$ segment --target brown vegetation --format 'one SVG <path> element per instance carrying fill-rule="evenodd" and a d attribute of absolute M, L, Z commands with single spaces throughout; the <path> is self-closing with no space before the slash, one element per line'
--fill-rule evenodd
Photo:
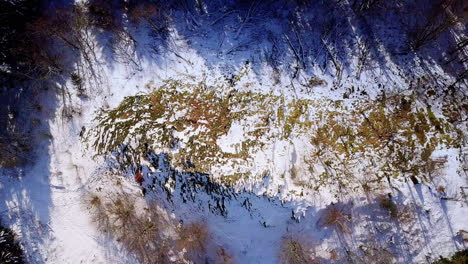
<path fill-rule="evenodd" d="M 115 32 L 123 30 L 122 20 L 122 16 L 123 8 L 123 1 L 92 0 L 89 0 L 86 4 L 87 9 L 89 18 L 93 26 L 103 29 L 108 31 Z"/>
<path fill-rule="evenodd" d="M 19 264 L 24 263 L 25 255 L 21 246 L 14 231 L 7 227 L 3 226 L 0 221 L 0 263 L 11 264 Z"/>
<path fill-rule="evenodd" d="M 176 244 L 176 248 L 179 250 L 186 250 L 188 258 L 196 263 L 204 262 L 207 257 L 207 246 L 210 242 L 210 238 L 207 226 L 204 223 L 198 222 L 186 225 L 179 230 L 179 238 Z"/>
<path fill-rule="evenodd" d="M 350 233 L 351 231 L 349 225 L 352 218 L 351 214 L 347 213 L 343 207 L 344 206 L 333 204 L 331 204 L 325 208 L 325 212 L 323 216 L 319 219 L 319 226 L 324 227 L 331 227 L 336 228 L 341 231 L 346 233 Z"/>
<path fill-rule="evenodd" d="M 25 160 L 28 152 L 31 151 L 30 138 L 23 134 L 19 133 L 15 133 L 7 132 L 7 135 L 0 135 L 0 168 L 12 168 L 18 166 L 21 162 Z"/>
<path fill-rule="evenodd" d="M 107 233 L 118 241 L 129 253 L 137 258 L 142 264 L 157 263 L 171 263 L 168 253 L 171 245 L 170 241 L 164 235 L 164 231 L 171 228 L 171 224 L 162 216 L 159 208 L 154 204 L 150 204 L 140 212 L 136 207 L 136 199 L 127 194 L 108 198 L 97 194 L 90 194 L 87 200 L 87 204 L 91 212 L 94 221 L 100 231 Z"/>
<path fill-rule="evenodd" d="M 225 264 L 233 264 L 234 262 L 234 260 L 232 256 L 227 252 L 225 248 L 220 246 L 220 247 L 217 248 L 214 263 Z"/>
<path fill-rule="evenodd" d="M 358 263 L 370 263 L 389 264 L 393 264 L 395 261 L 395 255 L 391 252 L 388 250 L 377 245 L 372 244 L 370 245 L 363 245 L 359 246 L 360 251 L 361 249 L 362 256 L 358 258 Z"/>
<path fill-rule="evenodd" d="M 128 14 L 129 20 L 133 23 L 137 25 L 143 22 L 143 21 L 147 23 L 153 31 L 162 34 L 166 34 L 168 30 L 169 19 L 166 14 L 167 11 L 164 11 L 164 7 L 161 5 L 158 6 L 154 3 L 136 0 L 132 0 L 127 4 L 128 8 Z"/>
<path fill-rule="evenodd" d="M 319 262 L 314 259 L 312 255 L 311 249 L 306 247 L 303 243 L 296 239 L 290 236 L 287 236 L 282 239 L 280 247 L 279 258 L 282 263 L 287 264 L 314 264 Z"/>
<path fill-rule="evenodd" d="M 390 197 L 383 195 L 377 198 L 380 206 L 384 209 L 388 211 L 389 215 L 393 218 L 397 218 L 398 216 L 398 210 L 397 206 Z"/>
<path fill-rule="evenodd" d="M 140 197 L 125 193 L 104 193 L 102 189 L 98 188 L 98 192 L 88 194 L 85 200 L 87 207 L 98 230 L 110 236 L 122 245 L 125 250 L 142 264 L 165 263 L 206 263 L 204 262 L 229 264 L 233 263 L 233 258 L 225 248 L 214 244 L 207 226 L 204 222 L 195 222 L 178 227 L 175 221 L 171 220 L 163 209 L 158 206 L 156 202 L 146 201 Z"/>
<path fill-rule="evenodd" d="M 135 181 L 141 185 L 144 181 L 144 178 L 142 173 L 140 172 L 142 171 L 137 171 L 135 174 Z"/>
<path fill-rule="evenodd" d="M 438 185 L 437 190 L 439 193 L 444 194 L 446 189 L 445 188 L 444 186 L 439 186 Z"/>

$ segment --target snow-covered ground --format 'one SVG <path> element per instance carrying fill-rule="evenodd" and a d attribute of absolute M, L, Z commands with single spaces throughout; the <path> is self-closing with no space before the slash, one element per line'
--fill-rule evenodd
<path fill-rule="evenodd" d="M 312 8 L 297 15 L 293 26 L 283 22 L 295 13 L 288 4 L 274 12 L 252 4 L 238 11 L 228 9 L 206 12 L 222 5 L 222 1 L 212 1 L 213 7 L 201 5 L 200 9 L 174 12 L 167 42 L 155 53 L 153 40 L 143 28 L 131 29 L 139 42 L 140 54 L 135 55 L 136 66 L 125 60 L 108 61 L 106 47 L 99 49 L 95 66 L 99 73 L 99 83 L 86 84 L 86 98 L 74 90 L 71 79 L 64 84 L 70 94 L 62 97 L 49 90 L 41 91 L 35 96 L 42 109 L 30 117 L 41 121 L 35 128 L 35 160 L 31 165 L 13 170 L 1 169 L 0 194 L 2 219 L 18 233 L 30 263 L 137 263 L 117 241 L 98 230 L 93 220 L 86 198 L 88 193 L 116 188 L 104 176 L 109 169 L 106 157 L 96 155 L 95 151 L 84 139 L 84 135 L 98 125 L 96 114 L 102 109 L 114 109 L 125 97 L 148 93 L 170 80 L 207 84 L 228 83 L 229 76 L 250 69 L 234 86 L 237 91 L 248 91 L 281 97 L 288 101 L 296 99 L 310 99 L 324 104 L 315 108 L 311 105 L 309 112 L 333 108 L 326 103 L 339 101 L 353 109 L 353 102 L 373 101 L 384 93 L 411 94 L 408 87 L 419 78 L 429 75 L 438 80 L 427 80 L 428 85 L 443 87 L 455 80 L 436 64 L 428 68 L 431 59 L 407 56 L 398 61 L 389 50 L 400 32 L 386 28 L 389 38 L 373 44 L 373 55 L 365 67 L 350 54 L 360 51 L 336 45 L 326 52 L 326 45 L 317 45 L 316 38 L 303 33 L 325 19 Z M 462 130 L 462 138 L 458 147 L 439 145 L 431 156 L 431 160 L 446 160 L 429 182 L 419 178 L 421 183 L 415 184 L 407 177 L 385 180 L 372 192 L 365 191 L 360 182 L 344 187 L 336 182 L 322 185 L 317 189 L 297 185 L 290 175 L 293 168 L 303 177 L 307 177 L 307 157 L 315 150 L 309 141 L 310 135 L 297 133 L 288 138 L 274 137 L 239 168 L 234 164 L 226 163 L 209 171 L 215 180 L 236 170 L 245 170 L 253 176 L 234 186 L 220 186 L 227 193 L 236 193 L 233 199 L 217 193 L 212 195 L 199 186 L 192 202 L 182 202 L 184 195 L 180 188 L 184 180 L 176 181 L 175 189 L 169 185 L 166 191 L 159 187 L 143 196 L 139 184 L 134 181 L 134 172 L 120 175 L 125 192 L 138 197 L 139 201 L 158 200 L 174 223 L 205 222 L 216 245 L 223 246 L 232 256 L 235 263 L 277 263 L 281 240 L 290 236 L 309 244 L 315 256 L 331 263 L 335 251 L 345 264 L 347 250 L 359 252 L 364 247 L 387 248 L 393 253 L 397 263 L 428 263 L 441 256 L 447 256 L 467 246 L 458 233 L 464 230 L 468 231 L 468 192 L 466 126 L 465 120 L 458 128 Z M 248 118 L 232 124 L 227 134 L 216 141 L 224 153 L 236 153 L 236 144 L 246 139 L 246 130 L 252 125 Z M 321 225 L 321 220 L 332 204 L 343 207 L 351 216 L 349 232 Z M 378 198 L 390 194 L 403 216 L 401 221 L 389 218 L 379 205 Z M 144 165 L 145 180 L 168 178 L 172 163 L 159 166 Z M 357 160 L 364 163 L 354 167 L 361 174 L 356 180 L 366 179 L 380 165 L 363 158 Z M 331 62 L 318 56 L 328 52 L 342 62 L 343 72 L 339 80 Z M 442 119 L 443 98 L 424 101 L 433 104 L 434 113 Z M 306 83 L 316 77 L 324 82 L 311 88 Z M 349 22 L 355 31 L 362 21 Z M 184 177 L 198 177 L 186 172 L 177 172 Z M 224 211 L 213 209 L 221 200 Z M 386 21 L 378 21 L 374 28 L 382 27 Z M 165 199 L 167 193 L 172 193 L 172 203 Z M 466 93 L 466 87 L 460 87 L 460 94 Z M 257 177 L 265 171 L 270 172 L 264 177 Z M 405 64 L 411 71 L 400 70 Z M 412 71 L 414 77 L 402 76 Z M 356 76 L 359 66 L 365 69 Z"/>

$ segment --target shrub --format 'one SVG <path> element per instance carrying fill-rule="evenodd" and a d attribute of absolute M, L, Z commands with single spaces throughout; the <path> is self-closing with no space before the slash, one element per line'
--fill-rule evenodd
<path fill-rule="evenodd" d="M 327 85 L 327 82 L 324 80 L 317 77 L 312 77 L 312 79 L 311 77 L 306 85 L 307 87 L 312 88 L 318 86 L 323 86 Z"/>
<path fill-rule="evenodd" d="M 331 261 L 337 261 L 339 258 L 339 254 L 337 250 L 335 249 L 332 250 L 328 253 L 330 253 L 330 257 L 329 257 Z"/>
<path fill-rule="evenodd" d="M 379 206 L 387 212 L 391 218 L 398 221 L 402 223 L 410 224 L 415 221 L 414 208 L 410 205 L 398 204 L 398 205 L 394 202 L 390 196 L 387 196 L 383 195 L 377 198 L 377 199 Z"/>
<path fill-rule="evenodd" d="M 380 0 L 355 0 L 353 3 L 353 9 L 357 12 L 364 12 L 369 10 L 376 6 L 380 5 L 382 1 Z"/>
<path fill-rule="evenodd" d="M 161 5 L 156 6 L 154 3 L 138 0 L 128 1 L 128 16 L 130 21 L 135 24 L 138 25 L 143 22 L 147 23 L 153 31 L 163 36 L 167 36 L 169 23 L 169 18 L 166 13 L 170 13 Z"/>
<path fill-rule="evenodd" d="M 116 32 L 123 30 L 122 20 L 121 18 L 123 6 L 122 5 L 122 1 L 96 0 L 89 0 L 86 5 L 88 12 L 92 25 L 107 31 Z"/>
<path fill-rule="evenodd" d="M 56 74 L 62 74 L 69 68 L 64 65 L 71 64 L 70 58 L 74 60 L 80 57 L 84 60 L 84 66 L 88 68 L 92 78 L 97 81 L 99 74 L 96 69 L 97 56 L 96 45 L 91 36 L 93 28 L 93 21 L 89 17 L 88 12 L 84 5 L 80 4 L 75 4 L 69 7 L 49 9 L 47 13 L 39 17 L 32 22 L 28 24 L 28 35 L 26 36 L 31 44 L 33 55 L 30 64 L 33 66 L 38 65 L 45 70 Z M 28 54 L 28 48 L 24 50 L 19 49 L 19 54 L 23 53 Z M 84 80 L 89 76 L 81 76 Z"/>
<path fill-rule="evenodd" d="M 78 96 L 86 97 L 86 92 L 84 86 L 83 78 L 81 77 L 79 73 L 75 72 L 74 72 L 70 74 L 72 84 L 76 89 L 78 93 Z"/>
<path fill-rule="evenodd" d="M 148 3 L 139 3 L 139 1 L 131 1 L 129 4 L 128 11 L 129 20 L 136 24 L 140 24 L 142 19 L 147 20 L 149 20 L 158 15 L 159 10 L 158 9 L 154 4 Z"/>
<path fill-rule="evenodd" d="M 220 247 L 217 248 L 216 253 L 216 257 L 214 263 L 225 264 L 233 264 L 234 262 L 233 258 L 226 250 L 226 249 L 220 246 Z"/>
<path fill-rule="evenodd" d="M 32 8 L 35 12 L 29 13 L 27 17 L 21 20 L 21 28 L 13 30 L 14 36 L 8 48 L 8 55 L 13 72 L 17 75 L 27 79 L 45 79 L 53 75 L 58 75 L 62 74 L 66 67 L 63 65 L 71 63 L 70 56 L 63 56 L 63 53 L 70 49 L 76 51 L 80 49 L 81 36 L 83 25 L 87 24 L 87 20 L 80 8 L 52 8 L 45 11 L 40 8 L 40 1 L 22 1 L 24 2 L 30 2 L 36 7 Z M 14 21 L 14 19 L 8 19 Z"/>
<path fill-rule="evenodd" d="M 0 263 L 10 264 L 20 263 L 24 263 L 24 254 L 22 249 L 18 242 L 16 241 L 14 232 L 10 229 L 1 225 L 0 222 Z"/>
<path fill-rule="evenodd" d="M 446 190 L 445 187 L 440 185 L 440 186 L 437 187 L 437 191 L 442 194 L 444 194 Z"/>
<path fill-rule="evenodd" d="M 391 198 L 391 197 L 382 196 L 378 198 L 379 204 L 383 209 L 387 210 L 392 218 L 397 218 L 398 216 L 398 210 L 397 206 L 393 201 Z"/>
<path fill-rule="evenodd" d="M 350 213 L 345 212 L 345 207 L 344 209 L 342 205 L 332 204 L 325 209 L 325 213 L 324 214 L 319 220 L 319 226 L 324 227 L 324 226 L 337 228 L 343 232 L 348 233 L 352 232 L 351 231 L 349 226 L 348 226 L 352 218 Z"/>
<path fill-rule="evenodd" d="M 407 225 L 414 224 L 415 220 L 416 220 L 415 209 L 413 206 L 409 205 L 399 205 L 398 216 L 398 221 Z"/>
<path fill-rule="evenodd" d="M 209 229 L 205 222 L 194 222 L 178 228 L 178 238 L 175 244 L 175 249 L 185 253 L 185 258 L 192 263 L 211 263 L 230 264 L 234 263 L 233 257 L 229 253 L 224 247 L 215 245 L 213 242 Z"/>
<path fill-rule="evenodd" d="M 457 252 L 449 259 L 442 257 L 440 257 L 440 259 L 432 263 L 435 264 L 464 264 L 468 263 L 468 249 L 465 249 Z"/>
<path fill-rule="evenodd" d="M 12 168 L 19 165 L 19 163 L 25 161 L 27 152 L 31 151 L 30 140 L 29 136 L 19 133 L 7 131 L 5 135 L 0 134 L 0 168 Z"/>
<path fill-rule="evenodd" d="M 171 224 L 162 217 L 159 208 L 153 203 L 148 205 L 143 212 L 138 212 L 136 205 L 136 199 L 127 194 L 114 195 L 108 198 L 95 194 L 89 194 L 87 201 L 88 207 L 91 211 L 93 219 L 97 226 L 98 230 L 105 232 L 122 244 L 127 251 L 138 259 L 140 263 L 172 263 L 169 255 L 171 244 L 170 239 L 166 238 L 163 231 L 171 228 Z"/>
<path fill-rule="evenodd" d="M 308 264 L 317 263 L 313 258 L 310 253 L 310 249 L 308 249 L 298 240 L 289 236 L 282 239 L 281 243 L 280 248 L 279 258 L 282 263 L 287 264 Z"/>
<path fill-rule="evenodd" d="M 358 258 L 364 263 L 372 263 L 387 264 L 391 264 L 395 262 L 395 256 L 388 250 L 376 244 L 371 243 L 371 245 L 365 245 L 367 246 L 362 245 L 358 247 L 362 252 L 362 258 Z"/>

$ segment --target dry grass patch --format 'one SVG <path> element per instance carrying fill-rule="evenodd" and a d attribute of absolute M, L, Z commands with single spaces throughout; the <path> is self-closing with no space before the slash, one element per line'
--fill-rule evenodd
<path fill-rule="evenodd" d="M 122 191 L 118 193 L 110 193 L 98 188 L 98 192 L 91 192 L 86 195 L 85 204 L 91 215 L 97 229 L 117 241 L 129 254 L 137 259 L 141 264 L 166 263 L 221 263 L 228 264 L 233 263 L 233 258 L 226 248 L 214 243 L 208 227 L 205 222 L 194 222 L 179 227 L 177 221 L 173 219 L 155 201 L 148 201 L 137 195 L 133 195 Z"/>
<path fill-rule="evenodd" d="M 143 264 L 158 263 L 174 263 L 170 259 L 170 249 L 172 245 L 171 239 L 164 234 L 172 228 L 172 223 L 165 218 L 162 211 L 156 204 L 152 203 L 143 208 L 137 208 L 137 199 L 128 194 L 114 195 L 89 194 L 86 201 L 94 222 L 99 230 L 116 239 L 126 250 Z"/>
<path fill-rule="evenodd" d="M 196 263 L 204 262 L 207 257 L 208 246 L 211 241 L 210 235 L 207 227 L 205 223 L 199 222 L 195 222 L 182 227 L 179 231 L 179 238 L 176 244 L 176 248 L 181 251 L 186 251 L 188 258 Z"/>
<path fill-rule="evenodd" d="M 362 253 L 362 257 L 361 257 L 355 260 L 360 263 L 372 263 L 387 264 L 391 264 L 395 263 L 395 255 L 387 249 L 381 247 L 377 245 L 362 245 L 358 247 L 360 249 Z"/>
<path fill-rule="evenodd" d="M 219 246 L 216 251 L 216 254 L 214 263 L 225 264 L 235 264 L 233 256 L 223 247 Z"/>
<path fill-rule="evenodd" d="M 306 246 L 304 242 L 290 236 L 282 238 L 280 246 L 280 251 L 278 256 L 281 263 L 288 264 L 311 264 L 320 263 L 313 256 L 310 248 Z"/>

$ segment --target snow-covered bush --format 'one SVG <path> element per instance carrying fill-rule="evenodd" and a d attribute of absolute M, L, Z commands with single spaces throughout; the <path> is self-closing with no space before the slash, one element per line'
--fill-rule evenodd
<path fill-rule="evenodd" d="M 22 248 L 16 240 L 15 235 L 11 229 L 4 227 L 0 223 L 0 263 L 9 264 L 17 264 L 24 263 L 24 257 Z"/>

